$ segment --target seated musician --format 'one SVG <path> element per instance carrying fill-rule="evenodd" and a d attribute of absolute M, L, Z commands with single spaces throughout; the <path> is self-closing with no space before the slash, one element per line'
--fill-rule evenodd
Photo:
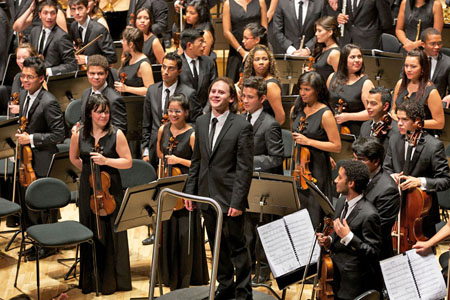
<path fill-rule="evenodd" d="M 31 162 L 36 178 L 46 177 L 49 169 L 53 154 L 58 152 L 56 145 L 64 140 L 64 129 L 63 114 L 56 98 L 42 87 L 45 75 L 45 62 L 39 57 L 30 57 L 24 60 L 21 76 L 20 76 L 24 90 L 20 92 L 19 101 L 21 105 L 10 105 L 11 113 L 19 113 L 19 117 L 24 117 L 29 121 L 24 133 L 16 134 L 19 144 L 24 146 L 30 145 L 32 153 L 32 160 Z M 25 229 L 29 226 L 46 222 L 57 222 L 57 215 L 54 210 L 49 214 L 27 210 L 22 213 L 25 215 Z M 56 252 L 46 248 L 42 248 L 38 258 L 46 257 Z M 31 250 L 27 252 L 30 261 L 36 258 L 35 250 Z"/>
<path fill-rule="evenodd" d="M 382 242 L 380 250 L 380 259 L 384 259 L 393 256 L 393 248 L 391 230 L 398 215 L 400 204 L 400 197 L 397 186 L 392 179 L 382 167 L 385 150 L 382 144 L 374 137 L 359 137 L 352 145 L 353 157 L 367 165 L 369 169 L 371 179 L 364 191 L 365 198 L 374 205 L 378 212 L 380 217 Z"/>
<path fill-rule="evenodd" d="M 166 30 L 168 26 L 168 3 L 164 0 L 144 0 L 136 1 L 133 0 L 129 1 L 130 5 L 127 15 L 127 24 L 133 25 L 132 19 L 136 19 L 137 14 L 138 10 L 144 7 L 150 11 L 151 15 L 152 25 L 151 29 L 152 33 L 160 37 Z"/>
<path fill-rule="evenodd" d="M 88 46 L 83 52 L 75 56 L 79 65 L 84 65 L 87 63 L 89 56 L 96 54 L 100 54 L 107 58 L 109 65 L 113 64 L 118 60 L 112 38 L 108 30 L 102 25 L 96 21 L 90 18 L 88 11 L 88 0 L 70 0 L 69 3 L 71 14 L 76 21 L 71 23 L 70 32 L 77 50 L 85 46 L 96 38 L 102 34 L 102 37 Z"/>
<path fill-rule="evenodd" d="M 445 226 L 444 226 L 432 237 L 429 240 L 425 241 L 419 241 L 412 247 L 417 250 L 415 251 L 418 253 L 422 255 L 426 255 L 432 252 L 432 247 L 450 236 L 450 222 L 448 221 Z"/>
<path fill-rule="evenodd" d="M 39 16 L 42 22 L 42 26 L 36 26 L 32 28 L 30 36 L 30 43 L 37 49 L 38 53 L 43 55 L 45 59 L 46 69 L 47 75 L 56 75 L 71 72 L 77 70 L 77 65 L 74 53 L 73 45 L 67 33 L 56 24 L 57 10 L 57 4 L 51 0 L 45 0 L 40 3 L 39 10 Z"/>
<path fill-rule="evenodd" d="M 344 195 L 337 201 L 333 224 L 334 230 L 332 236 L 325 236 L 321 233 L 317 233 L 319 244 L 330 251 L 333 264 L 333 285 L 334 299 L 352 299 L 365 292 L 372 289 L 380 291 L 382 282 L 376 279 L 381 277 L 380 270 L 378 263 L 382 239 L 380 231 L 380 218 L 376 209 L 364 196 L 363 192 L 369 182 L 370 174 L 366 165 L 359 161 L 343 161 L 335 180 L 337 192 Z"/>
<path fill-rule="evenodd" d="M 373 136 L 377 137 L 382 144 L 386 152 L 387 151 L 390 136 L 395 132 L 398 132 L 397 122 L 389 116 L 386 120 L 382 118 L 389 114 L 392 97 L 390 91 L 382 87 L 374 87 L 369 92 L 367 99 L 367 110 L 370 120 L 366 121 L 361 125 L 360 136 L 363 137 Z M 391 124 L 388 124 L 387 120 L 390 120 Z"/>
<path fill-rule="evenodd" d="M 438 201 L 436 192 L 447 190 L 450 186 L 450 179 L 448 162 L 445 155 L 444 144 L 424 130 L 416 146 L 408 146 L 408 140 L 417 128 L 417 124 L 422 123 L 425 117 L 423 105 L 415 101 L 405 101 L 396 108 L 398 119 L 398 125 L 399 133 L 391 136 L 383 167 L 394 179 L 396 183 L 400 185 L 401 190 L 405 191 L 411 188 L 419 187 L 431 195 L 432 199 L 431 208 L 428 215 L 423 219 L 423 232 L 426 237 L 430 237 L 436 233 L 434 225 L 440 221 Z M 410 157 L 406 157 L 408 152 L 412 153 Z M 409 165 L 408 169 L 405 168 Z"/>

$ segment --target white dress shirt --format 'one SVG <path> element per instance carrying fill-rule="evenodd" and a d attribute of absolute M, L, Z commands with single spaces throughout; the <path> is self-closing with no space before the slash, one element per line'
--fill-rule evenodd
<path fill-rule="evenodd" d="M 218 116 L 215 116 L 212 112 L 209 126 L 209 132 L 211 132 L 212 123 L 212 119 L 215 118 L 217 118 L 218 122 L 216 123 L 215 132 L 212 145 L 212 149 L 214 149 L 215 144 L 218 137 L 220 133 L 229 114 L 229 110 Z"/>
<path fill-rule="evenodd" d="M 346 198 L 346 202 L 348 203 L 348 207 L 347 214 L 344 216 L 342 216 L 342 219 L 347 219 L 347 218 L 353 210 L 359 201 L 362 199 L 363 195 L 361 194 L 351 200 L 347 200 Z M 353 232 L 350 231 L 344 238 L 342 238 L 340 242 L 346 246 L 348 245 L 353 238 L 354 236 Z"/>
<path fill-rule="evenodd" d="M 199 62 L 198 58 L 192 59 L 194 58 L 189 57 L 185 52 L 185 56 L 189 67 L 193 76 L 194 76 L 194 73 L 193 66 L 191 62 L 193 60 L 195 60 L 195 66 L 197 70 L 197 74 L 199 75 Z"/>

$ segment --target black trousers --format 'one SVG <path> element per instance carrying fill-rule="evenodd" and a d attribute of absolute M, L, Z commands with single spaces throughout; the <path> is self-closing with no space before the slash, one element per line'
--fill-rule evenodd
<path fill-rule="evenodd" d="M 244 233 L 245 222 L 244 221 L 245 211 L 243 215 L 235 217 L 229 217 L 224 214 L 219 255 L 219 262 L 217 280 L 219 283 L 217 290 L 221 292 L 231 293 L 234 289 L 236 299 L 243 300 L 252 299 L 251 276 L 251 262 L 249 250 L 246 245 L 246 241 Z M 217 215 L 214 208 L 210 207 L 206 210 L 202 211 L 210 245 L 213 252 L 215 243 L 215 232 L 217 220 Z M 236 282 L 233 281 L 236 270 Z"/>

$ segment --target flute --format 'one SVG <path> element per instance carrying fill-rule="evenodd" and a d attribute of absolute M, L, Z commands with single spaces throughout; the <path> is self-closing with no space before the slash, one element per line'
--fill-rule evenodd
<path fill-rule="evenodd" d="M 341 14 L 346 15 L 347 3 L 347 1 L 345 0 L 343 0 L 343 5 Z M 341 37 L 345 36 L 344 35 L 345 24 L 341 24 L 339 25 L 341 33 Z"/>
<path fill-rule="evenodd" d="M 415 41 L 418 41 L 419 40 L 421 27 L 422 21 L 420 18 L 417 25 L 417 30 L 416 37 Z"/>
<path fill-rule="evenodd" d="M 302 50 L 304 46 L 305 36 L 306 35 L 302 35 L 301 41 L 300 44 L 299 50 Z"/>

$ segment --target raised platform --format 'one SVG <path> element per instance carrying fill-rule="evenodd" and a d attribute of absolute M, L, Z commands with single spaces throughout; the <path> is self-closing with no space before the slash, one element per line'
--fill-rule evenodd
<path fill-rule="evenodd" d="M 171 292 L 161 296 L 156 299 L 161 300 L 187 300 L 185 299 L 194 300 L 199 300 L 203 299 L 208 296 L 209 292 L 209 286 L 201 286 L 199 287 L 194 287 L 177 290 Z M 253 290 L 253 300 L 271 300 L 275 299 L 275 298 L 267 294 Z"/>

